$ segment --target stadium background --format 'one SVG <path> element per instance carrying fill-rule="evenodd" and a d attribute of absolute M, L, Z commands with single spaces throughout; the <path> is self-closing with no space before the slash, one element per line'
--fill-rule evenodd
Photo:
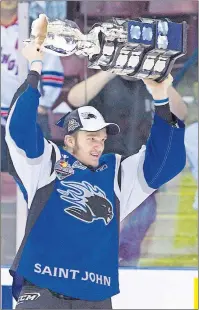
<path fill-rule="evenodd" d="M 158 280 L 153 282 L 154 288 L 158 288 L 164 280 L 166 270 L 171 283 L 178 275 L 174 274 L 177 270 L 184 276 L 179 276 L 180 281 L 176 284 L 179 290 L 179 296 L 187 293 L 185 284 L 187 273 L 191 274 L 189 281 L 193 302 L 191 304 L 184 302 L 184 307 L 194 307 L 194 287 L 196 287 L 196 271 L 198 264 L 198 217 L 197 209 L 193 206 L 197 187 L 197 183 L 191 172 L 188 161 L 184 171 L 160 190 L 157 194 L 157 213 L 155 222 L 149 227 L 141 244 L 141 251 L 138 263 L 122 267 L 120 271 L 123 277 L 125 272 L 125 280 L 121 283 L 122 298 L 126 298 L 123 293 L 128 282 L 130 286 L 129 274 L 132 275 L 132 283 L 137 276 L 143 283 L 147 277 L 146 273 L 134 274 L 138 269 L 146 272 L 153 271 L 151 279 L 155 279 L 155 272 L 160 269 L 162 273 Z M 33 1 L 31 5 L 27 2 L 19 2 L 18 10 L 19 22 L 24 30 L 19 35 L 20 40 L 24 39 L 24 35 L 28 33 L 31 21 L 37 17 L 39 13 L 44 12 L 53 18 L 63 19 L 67 18 L 76 21 L 82 30 L 86 32 L 96 21 L 103 21 L 113 16 L 117 17 L 167 17 L 174 21 L 179 22 L 186 20 L 188 24 L 188 51 L 185 57 L 179 59 L 176 63 L 172 72 L 173 76 L 176 77 L 176 87 L 186 103 L 189 112 L 185 122 L 188 126 L 198 121 L 198 67 L 196 59 L 198 40 L 198 1 L 183 0 L 173 1 L 167 0 L 163 1 L 153 0 L 151 1 Z M 27 209 L 13 180 L 7 173 L 3 172 L 1 176 L 1 209 L 2 227 L 1 250 L 2 282 L 2 308 L 8 308 L 12 307 L 10 281 L 7 270 L 13 259 L 22 237 Z M 70 88 L 80 81 L 92 75 L 92 71 L 87 69 L 86 61 L 75 56 L 62 58 L 65 78 L 62 92 L 52 109 L 48 111 L 49 125 L 52 139 L 61 144 L 62 135 L 53 124 L 66 110 L 71 108 L 66 98 Z M 176 309 L 182 309 L 182 305 L 176 301 Z M 27 67 L 21 58 L 20 68 Z M 129 308 L 140 306 L 135 301 Z M 170 291 L 171 287 L 169 285 L 161 289 Z M 155 305 L 149 303 L 149 309 L 155 309 Z M 23 80 L 24 72 L 19 73 L 19 78 Z M 156 309 L 160 307 L 157 300 Z M 120 300 L 115 307 L 119 308 Z"/>

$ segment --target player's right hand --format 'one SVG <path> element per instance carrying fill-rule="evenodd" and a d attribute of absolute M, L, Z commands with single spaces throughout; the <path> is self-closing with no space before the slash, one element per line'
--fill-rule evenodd
<path fill-rule="evenodd" d="M 164 99 L 168 97 L 169 97 L 168 92 L 169 87 L 171 86 L 173 81 L 173 78 L 170 73 L 166 79 L 159 83 L 151 79 L 143 79 L 143 81 L 145 84 L 147 88 L 151 95 L 152 95 L 153 99 L 158 100 Z"/>

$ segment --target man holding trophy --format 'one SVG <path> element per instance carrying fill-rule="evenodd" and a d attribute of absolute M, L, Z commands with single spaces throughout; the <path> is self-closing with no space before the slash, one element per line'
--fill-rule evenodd
<path fill-rule="evenodd" d="M 168 88 L 173 81 L 169 73 L 172 60 L 164 53 L 155 57 L 147 47 L 147 52 L 141 43 L 141 50 L 132 55 L 132 46 L 126 36 L 126 28 L 119 25 L 96 25 L 88 41 L 69 21 L 61 30 L 57 26 L 59 22 L 48 24 L 46 15 L 41 15 L 33 24 L 31 42 L 26 42 L 23 53 L 30 66 L 30 71 L 26 80 L 17 91 L 14 96 L 6 127 L 6 138 L 12 166 L 12 173 L 26 192 L 29 209 L 25 235 L 10 271 L 13 278 L 13 294 L 17 301 L 16 309 L 111 309 L 111 297 L 119 293 L 118 272 L 118 242 L 119 222 L 140 205 L 155 190 L 181 172 L 185 165 L 184 124 L 169 111 Z M 106 123 L 103 117 L 95 108 L 87 106 L 81 107 L 65 115 L 57 124 L 65 130 L 64 146 L 60 147 L 45 139 L 39 127 L 36 123 L 37 110 L 40 95 L 37 89 L 42 68 L 43 50 L 62 55 L 82 52 L 89 57 L 90 66 L 100 66 L 105 70 L 114 70 L 119 74 L 132 74 L 144 78 L 146 74 L 150 79 L 143 79 L 154 99 L 155 111 L 154 121 L 148 141 L 137 154 L 124 158 L 117 154 L 102 155 L 105 140 L 111 135 L 117 134 L 120 129 L 116 123 Z M 147 39 L 151 39 L 151 31 L 145 29 L 142 33 Z M 164 37 L 158 48 L 170 46 Z M 139 30 L 131 28 L 133 36 L 139 37 Z M 106 41 L 107 32 L 113 42 Z M 124 50 L 119 46 L 121 40 Z M 22 278 L 22 284 L 17 280 Z M 120 201 L 120 208 L 116 202 Z"/>

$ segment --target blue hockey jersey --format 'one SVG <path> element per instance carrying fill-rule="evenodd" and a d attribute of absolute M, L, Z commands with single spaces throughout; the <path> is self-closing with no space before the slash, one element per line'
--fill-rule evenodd
<path fill-rule="evenodd" d="M 20 276 L 36 285 L 64 295 L 85 300 L 103 300 L 119 293 L 118 272 L 118 222 L 122 220 L 137 207 L 156 189 L 179 173 L 185 165 L 184 124 L 178 120 L 178 127 L 172 126 L 155 114 L 148 143 L 136 154 L 124 159 L 119 154 L 108 154 L 101 157 L 99 167 L 93 169 L 85 166 L 72 155 L 44 138 L 40 129 L 36 122 L 36 116 L 40 95 L 38 90 L 26 83 L 19 94 L 14 95 L 16 99 L 11 109 L 6 126 L 6 140 L 14 169 L 13 174 L 25 189 L 29 211 L 24 239 L 11 268 L 11 274 L 15 277 Z M 120 206 L 115 202 L 120 201 Z"/>

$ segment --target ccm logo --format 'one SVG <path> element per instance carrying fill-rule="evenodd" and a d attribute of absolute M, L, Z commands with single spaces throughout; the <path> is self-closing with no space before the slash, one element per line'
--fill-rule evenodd
<path fill-rule="evenodd" d="M 25 294 L 19 297 L 18 302 L 17 304 L 21 303 L 25 301 L 33 301 L 38 299 L 41 295 L 40 293 L 25 293 Z"/>

